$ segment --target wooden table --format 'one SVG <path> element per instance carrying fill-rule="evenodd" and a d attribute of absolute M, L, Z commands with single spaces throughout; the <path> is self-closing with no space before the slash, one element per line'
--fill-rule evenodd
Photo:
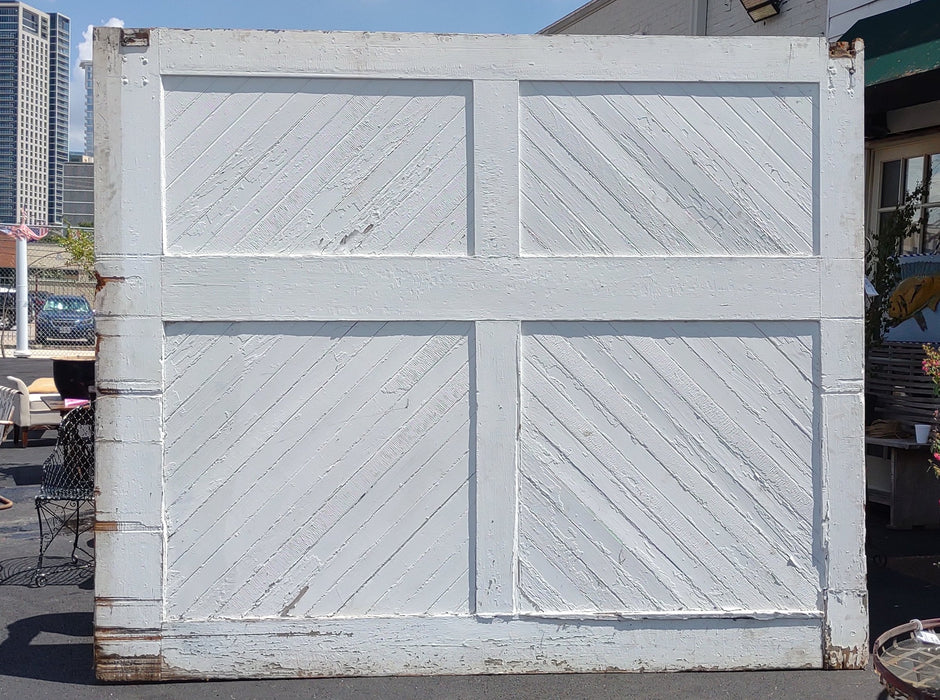
<path fill-rule="evenodd" d="M 866 437 L 866 445 L 876 445 L 886 448 L 890 465 L 890 492 L 868 489 L 868 500 L 889 506 L 890 511 L 889 527 L 903 529 L 918 527 L 940 528 L 940 480 L 929 466 L 929 445 L 906 439 Z"/>
<path fill-rule="evenodd" d="M 65 399 L 52 399 L 43 397 L 42 401 L 51 411 L 58 411 L 62 416 L 74 409 L 84 405 L 89 405 L 86 403 L 83 404 L 67 405 Z"/>

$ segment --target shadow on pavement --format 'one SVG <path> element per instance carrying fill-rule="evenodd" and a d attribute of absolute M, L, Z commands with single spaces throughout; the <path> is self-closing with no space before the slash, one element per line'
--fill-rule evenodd
<path fill-rule="evenodd" d="M 47 557 L 41 572 L 46 576 L 46 586 L 77 586 L 82 589 L 93 590 L 93 583 L 94 571 L 93 565 L 76 565 L 67 557 Z M 37 558 L 33 557 L 20 557 L 0 561 L 0 585 L 7 586 L 34 586 Z"/>
<path fill-rule="evenodd" d="M 91 612 L 68 612 L 43 614 L 14 621 L 7 626 L 8 637 L 0 644 L 0 676 L 7 676 L 86 685 L 95 683 L 93 668 L 93 643 L 37 643 L 38 638 L 47 636 L 90 637 L 93 631 L 93 616 Z"/>
<path fill-rule="evenodd" d="M 867 511 L 866 549 L 867 553 L 870 626 L 870 641 L 889 629 L 914 619 L 927 619 L 940 617 L 940 531 L 927 529 L 895 530 L 887 528 L 888 512 L 882 507 L 869 504 Z"/>
<path fill-rule="evenodd" d="M 31 485 L 40 485 L 42 477 L 42 469 L 41 465 L 25 465 L 21 466 L 5 467 L 0 468 L 0 474 L 13 479 L 14 484 L 18 486 Z"/>

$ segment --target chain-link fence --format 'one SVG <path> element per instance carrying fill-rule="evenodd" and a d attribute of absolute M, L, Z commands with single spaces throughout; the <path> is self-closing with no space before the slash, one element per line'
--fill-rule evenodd
<path fill-rule="evenodd" d="M 49 357 L 93 355 L 96 341 L 96 329 L 93 308 L 95 280 L 89 273 L 77 268 L 65 266 L 48 267 L 42 266 L 30 266 L 28 276 L 28 334 L 30 354 L 34 357 Z M 13 355 L 17 338 L 15 281 L 11 271 L 6 275 L 0 269 L 0 356 L 8 357 Z"/>

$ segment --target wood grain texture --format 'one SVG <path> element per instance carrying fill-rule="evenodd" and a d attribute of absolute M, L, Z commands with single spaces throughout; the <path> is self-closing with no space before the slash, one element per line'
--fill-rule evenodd
<path fill-rule="evenodd" d="M 525 35 L 483 36 L 460 34 L 414 34 L 371 32 L 321 32 L 307 31 L 255 32 L 240 30 L 177 30 L 152 29 L 151 42 L 164 46 L 160 67 L 164 75 L 234 75 L 374 77 L 401 79 L 550 80 L 621 81 L 626 74 L 636 81 L 796 83 L 819 83 L 821 65 L 826 64 L 828 41 L 818 37 L 770 37 L 550 36 Z"/>
<path fill-rule="evenodd" d="M 466 254 L 468 236 L 467 108 L 470 92 L 468 82 L 377 81 L 285 78 L 227 78 L 165 77 L 167 250 L 172 253 Z"/>
<path fill-rule="evenodd" d="M 825 300 L 818 294 L 823 270 L 819 258 L 749 257 L 508 257 L 482 258 L 305 256 L 301 257 L 195 256 L 163 258 L 162 309 L 166 320 L 249 320 L 257 318 L 284 320 L 412 320 L 416 318 L 448 320 L 588 320 L 749 319 L 818 320 Z M 824 280 L 837 296 L 840 288 L 853 287 L 858 279 L 852 269 L 827 269 Z M 772 309 L 754 300 L 773 298 Z"/>
<path fill-rule="evenodd" d="M 170 324 L 167 329 L 167 352 L 176 359 L 166 381 L 165 491 L 167 519 L 168 615 L 173 619 L 235 618 L 468 612 L 469 353 L 466 323 L 396 324 L 368 323 L 287 325 L 259 324 Z"/>
<path fill-rule="evenodd" d="M 546 82 L 522 85 L 520 145 L 523 247 L 524 254 L 587 255 L 809 255 L 814 251 L 814 89 L 810 86 L 747 85 L 743 84 L 583 83 Z"/>
<path fill-rule="evenodd" d="M 472 254 L 485 257 L 518 256 L 519 252 L 519 84 L 515 81 L 488 81 L 476 80 L 473 85 L 473 138 L 474 212 Z"/>
<path fill-rule="evenodd" d="M 124 630 L 101 630 L 98 653 L 104 658 L 102 676 L 117 679 L 136 663 L 150 661 L 151 680 L 198 679 L 209 675 L 220 678 L 259 678 L 366 675 L 439 675 L 458 667 L 466 673 L 495 674 L 539 672 L 635 672 L 653 668 L 676 670 L 692 667 L 702 669 L 748 669 L 811 668 L 818 662 L 820 633 L 818 620 L 729 620 L 718 626 L 715 620 L 626 621 L 597 623 L 556 620 L 499 619 L 482 621 L 471 617 L 401 617 L 354 619 L 226 621 L 198 623 L 169 623 L 159 643 L 129 637 Z M 126 662 L 110 656 L 123 654 L 136 651 Z"/>
<path fill-rule="evenodd" d="M 475 390 L 474 453 L 475 475 L 474 484 L 475 546 L 475 612 L 480 615 L 508 614 L 516 611 L 518 478 L 519 382 L 519 351 L 520 323 L 511 321 L 482 321 L 476 323 L 474 329 L 474 384 Z"/>
<path fill-rule="evenodd" d="M 639 324 L 525 323 L 523 341 L 519 540 L 521 606 L 530 611 L 603 610 L 818 610 L 821 565 L 814 557 L 814 488 L 820 466 L 814 462 L 813 358 L 817 353 L 811 324 L 683 323 Z"/>
<path fill-rule="evenodd" d="M 830 319 L 860 319 L 864 313 L 864 295 L 861 290 L 864 265 L 864 128 L 853 106 L 864 93 L 864 47 L 856 54 L 828 61 L 820 78 L 820 111 L 828 117 L 820 121 L 820 147 L 824 158 L 819 171 L 820 230 L 826 232 L 819 244 L 820 253 L 827 262 L 823 272 L 834 269 L 853 270 L 859 286 L 823 284 L 824 293 L 821 328 L 824 350 L 843 342 L 842 371 L 834 370 L 834 355 L 823 352 L 822 367 L 826 393 L 821 398 L 821 422 L 823 433 L 820 451 L 824 469 L 820 498 L 823 515 L 822 543 L 826 564 L 824 579 L 826 619 L 824 631 L 824 663 L 829 669 L 854 668 L 864 664 L 869 652 L 868 627 L 857 623 L 867 608 L 867 589 L 865 585 L 865 475 L 859 467 L 864 461 L 864 395 L 849 381 L 859 375 L 851 369 L 862 359 L 861 322 L 846 326 Z"/>
<path fill-rule="evenodd" d="M 840 175 L 861 132 L 861 95 L 850 58 L 830 60 L 825 41 L 816 38 L 508 37 L 334 33 L 151 30 L 148 47 L 121 47 L 121 29 L 99 28 L 101 176 L 98 316 L 101 320 L 100 483 L 95 653 L 100 677 L 119 681 L 219 677 L 860 666 L 866 658 L 862 524 L 859 179 Z"/>

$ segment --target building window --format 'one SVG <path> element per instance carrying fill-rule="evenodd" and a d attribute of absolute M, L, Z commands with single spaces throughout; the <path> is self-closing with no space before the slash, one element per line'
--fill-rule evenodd
<path fill-rule="evenodd" d="M 940 253 L 940 133 L 930 136 L 894 143 L 874 150 L 873 157 L 872 207 L 868 230 L 880 231 L 900 203 L 922 183 L 926 186 L 917 203 L 919 227 L 916 233 L 903 241 L 902 253 Z"/>
<path fill-rule="evenodd" d="M 38 33 L 39 23 L 39 16 L 35 13 L 24 9 L 23 14 L 23 28 L 33 33 Z"/>

